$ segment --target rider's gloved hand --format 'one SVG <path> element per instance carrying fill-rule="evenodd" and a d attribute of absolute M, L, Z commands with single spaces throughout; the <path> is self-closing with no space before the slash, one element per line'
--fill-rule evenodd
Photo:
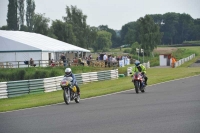
<path fill-rule="evenodd" d="M 144 72 L 140 73 L 143 75 L 144 75 Z"/>

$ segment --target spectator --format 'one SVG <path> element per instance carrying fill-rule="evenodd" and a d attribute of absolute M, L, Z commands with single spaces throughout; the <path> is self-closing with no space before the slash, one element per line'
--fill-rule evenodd
<path fill-rule="evenodd" d="M 64 66 L 66 66 L 66 58 L 64 54 L 65 53 L 62 53 L 61 58 L 62 62 L 63 60 Z"/>
<path fill-rule="evenodd" d="M 92 59 L 92 55 L 90 54 L 88 58 L 89 58 L 90 61 Z"/>
<path fill-rule="evenodd" d="M 78 63 L 82 65 L 83 67 L 84 65 L 84 63 L 81 57 L 80 59 L 79 57 L 78 62 Z"/>
<path fill-rule="evenodd" d="M 54 67 L 56 65 L 53 59 L 52 58 L 50 66 Z"/>
<path fill-rule="evenodd" d="M 105 62 L 105 66 L 106 68 L 108 58 L 106 54 L 106 52 L 103 57 L 103 61 Z"/>
<path fill-rule="evenodd" d="M 87 65 L 89 66 L 90 65 L 90 61 L 88 57 L 86 57 Z"/>
<path fill-rule="evenodd" d="M 110 54 L 108 57 L 108 65 L 109 67 L 112 66 L 112 56 Z"/>
<path fill-rule="evenodd" d="M 34 61 L 31 57 L 30 60 L 30 66 L 34 66 L 35 68 L 36 64 L 34 64 Z"/>

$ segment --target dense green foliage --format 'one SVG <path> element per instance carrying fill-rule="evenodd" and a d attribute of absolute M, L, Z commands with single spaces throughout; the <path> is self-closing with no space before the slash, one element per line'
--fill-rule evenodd
<path fill-rule="evenodd" d="M 196 41 L 184 41 L 183 44 L 199 44 L 200 46 L 200 40 Z"/>
<path fill-rule="evenodd" d="M 17 4 L 17 1 L 15 0 L 9 0 L 8 8 L 7 19 L 7 29 L 14 30 L 18 30 L 18 13 L 17 6 L 18 8 Z"/>
<path fill-rule="evenodd" d="M 102 51 L 104 52 L 109 50 L 108 49 L 111 47 L 112 42 L 111 41 L 111 33 L 110 33 L 106 31 L 98 31 L 97 34 L 97 38 L 96 42 L 93 46 L 94 51 L 99 51 L 97 50 Z"/>
<path fill-rule="evenodd" d="M 27 0 L 26 3 L 27 4 L 26 17 L 27 27 L 28 31 L 31 31 L 29 32 L 33 31 L 34 22 L 35 8 L 35 4 L 34 0 Z"/>
<path fill-rule="evenodd" d="M 44 35 L 48 35 L 49 29 L 48 24 L 50 21 L 50 19 L 49 18 L 45 18 L 44 15 L 45 14 L 35 14 L 34 17 L 33 21 L 34 27 L 33 28 L 33 32 L 39 33 Z"/>
<path fill-rule="evenodd" d="M 159 26 L 155 24 L 152 18 L 148 15 L 147 15 L 143 18 L 141 18 L 137 21 L 139 21 L 140 32 L 139 33 L 139 39 L 141 44 L 141 48 L 144 49 L 146 54 L 150 55 L 150 51 L 151 52 L 158 46 L 161 42 L 162 35 L 159 30 Z"/>
<path fill-rule="evenodd" d="M 24 11 L 25 13 L 24 6 L 24 1 L 26 0 L 18 0 L 18 6 L 19 16 L 19 20 L 20 30 L 22 26 L 23 28 L 24 24 Z"/>
<path fill-rule="evenodd" d="M 0 72 L 0 82 L 9 81 L 22 80 L 35 79 L 46 78 L 60 76 L 64 75 L 64 72 L 65 68 L 63 67 L 54 67 L 56 68 L 48 67 L 31 67 L 29 68 L 21 68 L 11 69 L 13 68 L 1 69 Z M 104 70 L 111 69 L 113 68 L 103 68 L 91 67 L 77 66 L 73 66 L 75 67 L 71 67 L 73 73 L 78 74 L 76 73 L 80 73 L 91 72 Z"/>
<path fill-rule="evenodd" d="M 193 40 L 199 40 L 200 38 L 200 19 L 194 19 L 188 14 L 183 13 L 183 14 L 171 12 L 170 13 L 166 13 L 162 15 L 161 14 L 157 14 L 151 15 L 154 20 L 160 27 L 160 31 L 164 33 L 164 35 L 162 39 L 162 43 L 165 44 L 181 44 L 183 41 L 188 40 L 188 41 Z"/>

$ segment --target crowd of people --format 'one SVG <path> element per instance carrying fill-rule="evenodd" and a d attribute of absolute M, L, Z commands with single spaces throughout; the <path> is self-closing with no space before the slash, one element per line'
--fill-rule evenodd
<path fill-rule="evenodd" d="M 92 57 L 92 54 L 90 54 L 87 56 L 84 55 L 81 59 L 81 57 L 74 57 L 71 61 L 68 57 L 67 59 L 64 53 L 62 53 L 60 57 L 60 60 L 58 61 L 57 62 L 52 59 L 49 59 L 49 66 L 53 67 L 58 65 L 59 66 L 63 66 L 67 67 L 65 66 L 77 65 L 90 66 L 92 61 L 101 61 L 105 62 L 105 67 L 110 67 L 116 65 L 117 65 L 119 60 L 124 60 L 122 59 L 129 58 L 130 60 L 130 56 L 116 56 L 105 53 L 99 53 L 97 57 L 95 58 Z M 33 58 L 30 58 L 30 61 L 24 61 L 25 64 L 29 64 L 30 66 L 34 66 L 35 68 L 36 64 L 34 64 L 34 62 Z"/>

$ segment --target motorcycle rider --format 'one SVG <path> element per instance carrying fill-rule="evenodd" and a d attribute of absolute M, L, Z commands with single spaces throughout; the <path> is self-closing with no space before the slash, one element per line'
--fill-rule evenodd
<path fill-rule="evenodd" d="M 137 72 L 141 72 L 141 73 L 145 80 L 145 84 L 147 85 L 147 79 L 148 79 L 146 75 L 146 67 L 144 65 L 140 64 L 140 61 L 136 60 L 135 63 L 135 67 L 133 67 L 132 71 L 133 73 Z"/>
<path fill-rule="evenodd" d="M 65 69 L 65 73 L 64 77 L 72 77 L 73 78 L 72 82 L 73 86 L 76 86 L 78 95 L 80 95 L 80 89 L 77 83 L 75 76 L 72 72 L 71 68 L 67 68 Z"/>

